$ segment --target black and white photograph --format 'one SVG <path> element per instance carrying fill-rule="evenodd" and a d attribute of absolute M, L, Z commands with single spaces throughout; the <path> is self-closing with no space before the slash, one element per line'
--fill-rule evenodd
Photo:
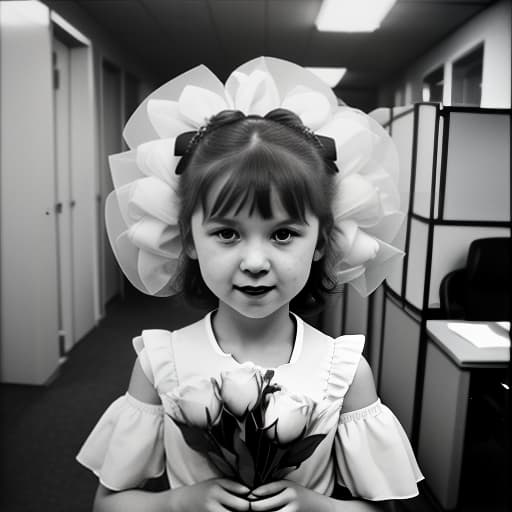
<path fill-rule="evenodd" d="M 512 3 L 508 0 L 0 0 L 0 510 L 9 512 L 508 512 L 512 508 L 510 435 L 511 253 Z"/>

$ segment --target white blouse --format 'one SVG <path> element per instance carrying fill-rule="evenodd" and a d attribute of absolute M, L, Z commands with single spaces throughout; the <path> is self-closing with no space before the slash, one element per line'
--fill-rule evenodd
<path fill-rule="evenodd" d="M 296 317 L 296 337 L 290 361 L 274 369 L 274 381 L 296 392 L 303 393 L 317 402 L 317 410 L 322 419 L 316 423 L 314 432 L 327 434 L 314 453 L 286 478 L 323 494 L 331 495 L 335 482 L 348 488 L 353 495 L 370 500 L 384 500 L 409 498 L 418 494 L 417 482 L 423 478 L 406 434 L 394 414 L 378 400 L 364 409 L 341 414 L 344 397 L 353 380 L 362 352 L 364 337 L 360 335 L 331 338 Z M 167 398 L 162 405 L 152 405 L 139 401 L 127 393 L 113 402 L 100 419 L 79 452 L 77 460 L 95 473 L 104 486 L 116 491 L 140 487 L 147 479 L 159 476 L 166 470 L 172 488 L 189 485 L 220 475 L 204 456 L 189 448 L 184 441 L 178 428 L 166 414 L 175 405 Z M 235 368 L 239 363 L 229 354 L 222 351 L 214 336 L 210 313 L 200 321 L 177 331 L 147 330 L 133 340 L 143 371 L 161 396 L 195 374 L 219 379 L 221 371 Z"/>

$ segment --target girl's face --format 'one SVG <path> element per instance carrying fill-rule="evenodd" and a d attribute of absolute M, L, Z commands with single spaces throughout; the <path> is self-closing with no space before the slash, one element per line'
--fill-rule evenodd
<path fill-rule="evenodd" d="M 272 193 L 273 216 L 266 220 L 256 211 L 250 212 L 250 204 L 246 204 L 238 213 L 234 214 L 235 208 L 225 216 L 205 218 L 201 207 L 192 216 L 191 226 L 193 245 L 188 252 L 190 257 L 198 259 L 202 277 L 208 287 L 219 299 L 219 308 L 226 306 L 244 316 L 250 318 L 264 318 L 283 308 L 288 308 L 289 302 L 299 293 L 306 283 L 310 272 L 312 261 L 321 258 L 321 252 L 316 249 L 319 235 L 319 223 L 317 217 L 310 213 L 306 215 L 307 224 L 290 218 L 278 199 L 276 193 Z"/>

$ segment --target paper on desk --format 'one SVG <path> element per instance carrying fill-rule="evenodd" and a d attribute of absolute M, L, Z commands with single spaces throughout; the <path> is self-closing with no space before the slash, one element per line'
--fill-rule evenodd
<path fill-rule="evenodd" d="M 493 330 L 488 324 L 482 323 L 471 323 L 453 322 L 448 324 L 449 329 L 461 336 L 474 345 L 479 348 L 505 348 L 510 347 L 510 340 L 507 331 L 499 329 Z"/>
<path fill-rule="evenodd" d="M 508 331 L 510 331 L 511 323 L 508 321 L 505 321 L 501 322 L 496 322 L 497 325 L 502 328 Z"/>

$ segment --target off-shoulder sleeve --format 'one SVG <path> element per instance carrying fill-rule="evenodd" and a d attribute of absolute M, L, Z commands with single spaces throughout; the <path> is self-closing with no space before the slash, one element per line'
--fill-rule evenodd
<path fill-rule="evenodd" d="M 147 479 L 160 476 L 165 471 L 165 464 L 163 434 L 163 406 L 143 403 L 127 393 L 113 402 L 101 417 L 77 455 L 78 462 L 94 472 L 104 486 L 114 491 L 124 490 L 141 486 Z"/>
<path fill-rule="evenodd" d="M 174 356 L 172 344 L 172 333 L 166 330 L 155 329 L 151 330 L 144 330 L 141 335 L 133 339 L 133 346 L 138 355 L 141 366 L 146 376 L 153 385 L 159 394 L 172 390 L 178 384 L 177 374 L 174 361 Z"/>
<path fill-rule="evenodd" d="M 423 479 L 408 438 L 397 418 L 387 407 L 378 400 L 375 403 L 365 408 L 341 414 L 337 434 L 335 439 L 336 473 L 338 483 L 348 488 L 353 495 L 370 500 L 388 500 L 409 498 L 418 495 L 417 482 Z"/>

